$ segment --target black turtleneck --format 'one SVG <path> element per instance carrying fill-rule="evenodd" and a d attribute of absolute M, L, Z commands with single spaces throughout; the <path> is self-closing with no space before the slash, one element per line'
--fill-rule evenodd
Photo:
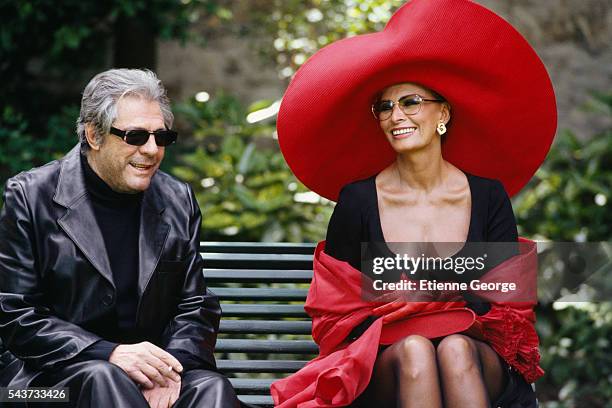
<path fill-rule="evenodd" d="M 90 166 L 86 156 L 82 154 L 81 160 L 87 191 L 92 204 L 97 223 L 101 231 L 113 277 L 114 284 L 116 289 L 116 301 L 114 309 L 115 317 L 110 318 L 105 333 L 98 334 L 118 342 L 130 342 L 130 333 L 135 328 L 138 297 L 138 242 L 142 193 L 134 194 L 120 193 L 113 190 L 100 178 Z M 107 360 L 117 344 L 106 340 L 101 340 L 86 348 L 79 356 L 84 359 L 102 359 Z"/>

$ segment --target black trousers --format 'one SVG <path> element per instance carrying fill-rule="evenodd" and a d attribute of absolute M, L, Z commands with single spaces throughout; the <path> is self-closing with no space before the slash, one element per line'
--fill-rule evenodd
<path fill-rule="evenodd" d="M 39 375 L 30 383 L 30 387 L 68 387 L 70 391 L 70 403 L 31 403 L 27 405 L 36 408 L 48 406 L 52 408 L 68 407 L 89 408 L 105 408 L 109 407 L 118 408 L 148 408 L 149 406 L 137 384 L 119 367 L 106 361 L 100 360 L 93 360 L 75 363 L 49 372 L 44 372 Z M 183 373 L 182 378 L 180 395 L 173 408 L 203 407 L 212 408 L 235 408 L 240 406 L 234 391 L 228 379 L 218 372 L 201 369 L 194 369 Z"/>

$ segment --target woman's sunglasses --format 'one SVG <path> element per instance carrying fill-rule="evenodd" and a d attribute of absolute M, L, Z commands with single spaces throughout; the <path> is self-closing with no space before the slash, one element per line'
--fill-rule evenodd
<path fill-rule="evenodd" d="M 175 131 L 167 129 L 150 132 L 147 130 L 142 129 L 132 130 L 126 130 L 126 131 L 111 127 L 109 132 L 112 134 L 120 137 L 128 144 L 136 146 L 142 146 L 148 142 L 150 135 L 154 135 L 156 145 L 163 147 L 170 145 L 177 140 L 178 133 Z"/>
<path fill-rule="evenodd" d="M 420 112 L 422 104 L 426 102 L 444 102 L 443 100 L 437 99 L 427 99 L 417 94 L 404 95 L 396 101 L 390 100 L 380 100 L 374 103 L 371 108 L 373 116 L 380 121 L 388 119 L 392 114 L 394 106 L 398 105 L 402 112 L 407 115 L 415 115 Z"/>

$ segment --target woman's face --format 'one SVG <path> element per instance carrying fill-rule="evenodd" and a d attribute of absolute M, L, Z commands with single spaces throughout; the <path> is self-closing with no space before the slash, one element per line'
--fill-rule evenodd
<path fill-rule="evenodd" d="M 418 150 L 430 145 L 435 140 L 439 140 L 440 136 L 435 131 L 440 120 L 446 124 L 450 118 L 450 110 L 447 103 L 429 102 L 423 102 L 418 113 L 410 115 L 405 114 L 400 107 L 395 104 L 390 115 L 379 123 L 382 130 L 394 150 L 399 153 Z M 386 88 L 382 94 L 380 100 L 390 100 L 396 102 L 401 98 L 407 95 L 416 94 L 426 99 L 437 99 L 431 91 L 418 85 L 410 83 L 401 83 Z"/>

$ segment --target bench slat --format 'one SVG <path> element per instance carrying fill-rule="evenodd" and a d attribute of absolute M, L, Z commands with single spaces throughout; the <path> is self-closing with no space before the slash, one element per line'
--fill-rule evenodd
<path fill-rule="evenodd" d="M 221 303 L 222 314 L 226 317 L 261 316 L 272 317 L 300 317 L 304 318 L 308 317 L 304 309 L 303 305 L 271 304 L 233 304 Z"/>
<path fill-rule="evenodd" d="M 242 283 L 310 283 L 312 276 L 312 270 L 299 270 L 289 269 L 281 270 L 259 269 L 231 269 L 205 268 L 203 271 L 204 278 L 209 283 L 225 283 L 229 282 Z"/>
<path fill-rule="evenodd" d="M 202 252 L 201 255 L 204 260 L 212 260 L 230 263 L 236 261 L 246 261 L 258 263 L 273 260 L 283 262 L 302 262 L 307 261 L 312 262 L 313 258 L 313 255 L 307 254 L 285 254 L 263 253 L 226 253 L 206 252 Z"/>
<path fill-rule="evenodd" d="M 238 395 L 238 399 L 244 403 L 263 408 L 273 407 L 273 398 L 269 395 Z"/>
<path fill-rule="evenodd" d="M 215 351 L 220 353 L 227 352 L 252 353 L 275 353 L 298 354 L 318 354 L 318 346 L 313 341 L 307 340 L 265 340 L 243 339 L 218 339 Z"/>
<path fill-rule="evenodd" d="M 269 394 L 269 390 L 272 383 L 277 380 L 273 379 L 259 379 L 237 378 L 229 378 L 229 379 L 237 393 L 253 394 L 258 393 L 264 393 Z"/>
<path fill-rule="evenodd" d="M 285 269 L 289 268 L 298 269 L 312 269 L 313 256 L 304 254 L 255 254 L 233 253 L 213 253 L 205 252 L 201 254 L 207 268 L 254 268 L 277 269 Z"/>
<path fill-rule="evenodd" d="M 224 373 L 245 373 L 240 376 L 252 376 L 258 373 L 273 373 L 281 377 L 299 370 L 306 364 L 309 356 L 318 354 L 318 346 L 311 340 L 270 340 L 225 338 L 251 334 L 275 335 L 290 334 L 301 336 L 310 336 L 312 325 L 303 308 L 308 290 L 304 288 L 238 287 L 222 287 L 229 283 L 252 285 L 276 283 L 311 283 L 314 244 L 293 244 L 202 242 L 200 249 L 206 268 L 202 271 L 210 290 L 222 300 L 223 319 L 220 324 L 220 337 L 215 348 L 218 368 Z M 241 401 L 254 407 L 274 407 L 270 392 L 270 386 L 274 379 L 230 378 L 231 382 Z M 261 354 L 258 360 L 228 358 L 226 353 L 240 353 Z M 265 360 L 267 354 L 283 356 L 283 360 Z M 290 317 L 305 320 L 274 320 Z"/>
<path fill-rule="evenodd" d="M 238 372 L 251 373 L 290 373 L 295 372 L 302 368 L 308 362 L 304 360 L 231 360 L 221 359 L 217 361 L 217 368 L 223 372 L 230 373 Z"/>
<path fill-rule="evenodd" d="M 236 301 L 258 300 L 295 301 L 305 301 L 308 290 L 304 289 L 269 288 L 233 288 L 211 287 L 209 289 L 223 300 L 238 300 Z"/>
<path fill-rule="evenodd" d="M 204 252 L 231 253 L 258 253 L 275 254 L 282 253 L 308 254 L 312 255 L 314 253 L 315 245 L 310 243 L 275 243 L 253 242 L 200 242 L 200 251 Z"/>
<path fill-rule="evenodd" d="M 232 320 L 222 319 L 220 323 L 220 333 L 239 333 L 243 334 L 247 333 L 260 334 L 310 334 L 312 330 L 312 323 L 309 321 L 297 321 L 275 320 Z"/>

